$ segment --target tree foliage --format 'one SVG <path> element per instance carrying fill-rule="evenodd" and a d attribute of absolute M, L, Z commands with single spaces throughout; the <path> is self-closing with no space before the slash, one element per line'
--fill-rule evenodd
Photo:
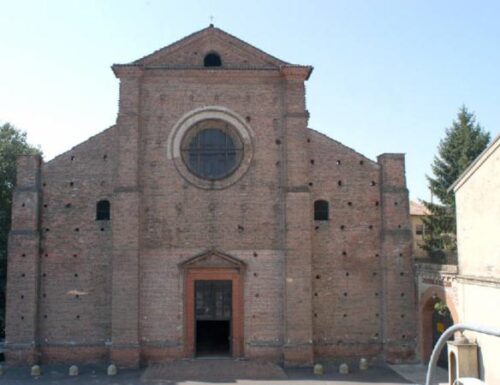
<path fill-rule="evenodd" d="M 445 262 L 446 256 L 456 252 L 456 232 L 455 199 L 454 194 L 447 191 L 450 187 L 474 160 L 487 146 L 490 140 L 490 134 L 484 130 L 476 121 L 476 116 L 463 105 L 450 128 L 446 129 L 445 136 L 439 143 L 438 152 L 431 166 L 434 177 L 427 176 L 431 194 L 439 199 L 439 203 L 423 201 L 430 214 L 423 219 L 425 229 L 422 248 L 426 251 L 429 257 L 436 262 Z"/>
<path fill-rule="evenodd" d="M 16 179 L 16 160 L 19 155 L 32 154 L 41 154 L 40 149 L 28 144 L 26 137 L 26 133 L 19 130 L 9 123 L 0 125 L 0 337 L 4 332 L 5 308 L 5 292 L 6 274 L 7 252 L 7 238 L 11 223 L 11 215 L 12 195 Z"/>

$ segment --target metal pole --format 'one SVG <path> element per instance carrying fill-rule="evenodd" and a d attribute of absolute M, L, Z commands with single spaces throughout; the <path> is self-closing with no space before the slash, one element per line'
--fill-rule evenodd
<path fill-rule="evenodd" d="M 477 324 L 456 324 L 447 329 L 441 336 L 437 342 L 435 346 L 431 355 L 428 367 L 426 379 L 426 385 L 432 385 L 432 379 L 439 355 L 446 342 L 455 332 L 462 331 L 471 331 L 494 336 L 500 337 L 500 328 L 490 327 L 485 326 Z"/>

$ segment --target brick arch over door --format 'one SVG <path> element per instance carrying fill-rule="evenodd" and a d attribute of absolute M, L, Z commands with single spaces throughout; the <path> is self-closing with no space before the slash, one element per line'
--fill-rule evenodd
<path fill-rule="evenodd" d="M 454 324 L 458 323 L 459 321 L 458 313 L 453 299 L 450 294 L 448 294 L 444 288 L 440 286 L 432 286 L 425 291 L 420 298 L 419 303 L 419 344 L 420 358 L 422 362 L 426 363 L 429 361 L 432 350 L 432 331 L 431 327 L 432 321 L 432 314 L 434 309 L 434 305 L 438 299 L 446 303 L 449 309 Z"/>

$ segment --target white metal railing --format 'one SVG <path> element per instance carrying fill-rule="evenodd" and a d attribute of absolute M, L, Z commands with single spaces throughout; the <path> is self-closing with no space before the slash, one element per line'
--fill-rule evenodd
<path fill-rule="evenodd" d="M 448 328 L 441 336 L 438 340 L 432 352 L 429 363 L 427 371 L 426 381 L 425 385 L 432 385 L 432 380 L 436 366 L 439 355 L 446 342 L 455 332 L 470 331 L 476 332 L 493 336 L 500 337 L 500 328 L 490 327 L 482 325 L 474 324 L 457 324 Z"/>

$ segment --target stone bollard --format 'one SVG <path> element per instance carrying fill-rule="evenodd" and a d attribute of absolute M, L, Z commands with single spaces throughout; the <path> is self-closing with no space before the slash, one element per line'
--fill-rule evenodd
<path fill-rule="evenodd" d="M 31 376 L 33 377 L 37 377 L 41 375 L 41 369 L 39 365 L 35 365 L 31 367 Z"/>
<path fill-rule="evenodd" d="M 313 368 L 313 371 L 314 375 L 322 375 L 324 374 L 324 370 L 323 365 L 319 364 L 315 364 Z"/>
<path fill-rule="evenodd" d="M 71 367 L 70 365 L 69 372 L 69 376 L 77 376 L 79 375 L 79 371 L 78 366 L 74 365 L 72 365 Z"/>
<path fill-rule="evenodd" d="M 107 371 L 107 375 L 110 376 L 115 376 L 117 373 L 117 368 L 114 364 L 110 364 L 108 367 Z"/>
<path fill-rule="evenodd" d="M 341 365 L 340 363 L 339 369 L 339 373 L 342 374 L 348 374 L 349 372 L 349 367 L 346 363 L 342 363 Z"/>
<path fill-rule="evenodd" d="M 368 362 L 366 358 L 361 358 L 359 364 L 359 369 L 362 370 L 367 370 L 368 368 Z"/>

